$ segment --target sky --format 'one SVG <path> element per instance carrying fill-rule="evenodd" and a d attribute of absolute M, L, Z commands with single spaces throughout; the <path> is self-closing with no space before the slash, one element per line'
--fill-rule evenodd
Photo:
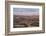
<path fill-rule="evenodd" d="M 13 14 L 16 15 L 39 15 L 39 9 L 37 8 L 13 8 Z"/>

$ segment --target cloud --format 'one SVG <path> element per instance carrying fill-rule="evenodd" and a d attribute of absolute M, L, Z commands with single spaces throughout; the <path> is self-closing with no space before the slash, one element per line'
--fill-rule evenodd
<path fill-rule="evenodd" d="M 13 14 L 16 15 L 39 15 L 39 9 L 37 8 L 38 9 L 28 8 L 14 8 L 13 10 Z"/>
<path fill-rule="evenodd" d="M 13 12 L 39 12 L 39 9 L 37 8 L 13 8 Z"/>

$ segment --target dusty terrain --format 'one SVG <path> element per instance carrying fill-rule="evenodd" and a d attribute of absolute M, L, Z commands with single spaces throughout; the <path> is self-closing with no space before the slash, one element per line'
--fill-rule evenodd
<path fill-rule="evenodd" d="M 13 27 L 15 28 L 18 27 L 38 27 L 39 25 L 39 15 L 34 15 L 30 16 L 18 15 L 14 15 L 14 21 L 13 19 L 14 25 Z"/>

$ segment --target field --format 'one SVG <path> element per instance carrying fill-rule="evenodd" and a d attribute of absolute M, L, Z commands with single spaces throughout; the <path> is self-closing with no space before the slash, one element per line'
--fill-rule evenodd
<path fill-rule="evenodd" d="M 39 27 L 39 15 L 33 15 L 29 16 L 19 15 L 14 15 L 13 22 L 14 25 L 13 26 L 14 28 L 18 28 L 27 27 Z"/>

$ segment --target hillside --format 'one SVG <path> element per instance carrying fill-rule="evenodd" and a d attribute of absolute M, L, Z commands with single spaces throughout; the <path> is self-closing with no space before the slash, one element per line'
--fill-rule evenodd
<path fill-rule="evenodd" d="M 37 15 L 28 16 L 20 15 L 14 15 L 14 28 L 17 27 L 38 27 L 39 25 L 39 16 Z"/>

